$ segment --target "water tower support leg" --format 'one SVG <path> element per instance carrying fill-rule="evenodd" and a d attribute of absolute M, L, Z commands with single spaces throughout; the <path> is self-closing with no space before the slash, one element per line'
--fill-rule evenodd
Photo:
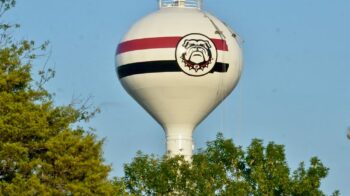
<path fill-rule="evenodd" d="M 176 129 L 167 129 L 166 135 L 167 139 L 167 153 L 171 156 L 179 155 L 183 155 L 187 161 L 191 161 L 192 153 L 194 147 L 192 137 L 192 130 Z"/>

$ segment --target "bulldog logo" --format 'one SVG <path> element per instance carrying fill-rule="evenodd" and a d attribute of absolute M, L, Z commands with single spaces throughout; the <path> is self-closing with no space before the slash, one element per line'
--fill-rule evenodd
<path fill-rule="evenodd" d="M 179 42 L 176 51 L 176 58 L 179 65 L 182 70 L 186 73 L 193 76 L 201 76 L 206 74 L 211 71 L 216 62 L 217 52 L 215 46 L 211 40 L 207 37 L 203 35 L 199 34 L 191 34 L 182 38 Z"/>
<path fill-rule="evenodd" d="M 189 67 L 190 70 L 193 69 L 197 72 L 199 71 L 197 70 L 204 70 L 204 68 L 207 68 L 210 63 L 212 59 L 212 55 L 210 50 L 209 50 L 211 47 L 208 40 L 199 40 L 191 39 L 189 40 L 185 40 L 183 46 L 185 49 L 186 47 L 186 52 L 183 53 L 181 57 L 186 66 Z"/>

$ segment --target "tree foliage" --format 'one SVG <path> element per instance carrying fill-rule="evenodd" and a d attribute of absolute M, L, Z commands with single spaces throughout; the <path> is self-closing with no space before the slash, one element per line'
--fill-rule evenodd
<path fill-rule="evenodd" d="M 160 159 L 153 156 L 145 155 L 139 152 L 130 164 L 125 165 L 125 177 L 119 181 L 124 184 L 127 193 L 138 195 L 231 195 L 255 195 L 253 196 L 288 195 L 302 196 L 309 195 L 316 196 L 321 195 L 325 195 L 320 189 L 321 181 L 328 175 L 328 169 L 323 165 L 319 159 L 315 157 L 311 158 L 310 167 L 305 167 L 304 163 L 300 164 L 296 171 L 290 172 L 285 156 L 284 146 L 275 144 L 271 142 L 265 147 L 262 141 L 255 138 L 245 152 L 241 147 L 235 145 L 230 139 L 226 139 L 219 133 L 216 140 L 207 143 L 207 147 L 193 156 L 192 163 L 188 163 L 181 157 L 164 157 Z M 335 191 L 334 195 L 340 194 Z"/>
<path fill-rule="evenodd" d="M 34 61 L 42 51 L 46 49 L 47 43 L 37 46 L 34 41 L 22 40 L 17 42 L 11 35 L 12 30 L 19 26 L 2 23 L 0 27 L 0 195 L 111 195 L 116 191 L 116 187 L 108 178 L 111 167 L 103 163 L 102 152 L 103 141 L 97 139 L 95 135 L 90 131 L 74 125 L 81 120 L 88 120 L 91 114 L 85 110 L 76 109 L 73 105 L 63 106 L 55 106 L 50 93 L 44 89 L 43 84 L 55 73 L 51 70 L 41 71 L 39 74 L 40 78 L 36 84 L 32 77 L 31 71 Z M 0 16 L 15 4 L 15 0 L 0 0 Z"/>

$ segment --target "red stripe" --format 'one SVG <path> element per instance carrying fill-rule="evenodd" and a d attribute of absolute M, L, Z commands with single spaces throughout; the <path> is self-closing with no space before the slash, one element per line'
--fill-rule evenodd
<path fill-rule="evenodd" d="M 116 54 L 119 54 L 131 51 L 140 50 L 150 49 L 171 48 L 176 48 L 177 44 L 181 39 L 183 37 L 158 37 L 154 38 L 147 38 L 131 40 L 124 42 L 120 43 L 117 49 Z M 228 47 L 226 41 L 221 39 L 211 39 L 215 45 L 217 49 L 217 50 L 228 51 Z"/>
<path fill-rule="evenodd" d="M 224 51 L 228 51 L 228 46 L 225 40 L 219 39 L 211 39 L 215 45 L 218 51 L 219 50 Z"/>

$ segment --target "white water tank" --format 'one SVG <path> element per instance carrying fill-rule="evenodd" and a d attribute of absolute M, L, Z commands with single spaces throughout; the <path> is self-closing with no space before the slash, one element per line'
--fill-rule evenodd
<path fill-rule="evenodd" d="M 170 0 L 166 1 L 159 1 L 159 10 L 143 18 L 131 27 L 119 44 L 116 53 L 116 69 L 120 82 L 125 89 L 165 130 L 167 142 L 167 152 L 171 155 L 184 155 L 186 159 L 190 160 L 193 148 L 192 134 L 196 126 L 226 97 L 230 94 L 237 84 L 241 74 L 242 66 L 242 52 L 235 33 L 221 21 L 212 15 L 201 10 L 202 2 L 198 0 Z"/>

